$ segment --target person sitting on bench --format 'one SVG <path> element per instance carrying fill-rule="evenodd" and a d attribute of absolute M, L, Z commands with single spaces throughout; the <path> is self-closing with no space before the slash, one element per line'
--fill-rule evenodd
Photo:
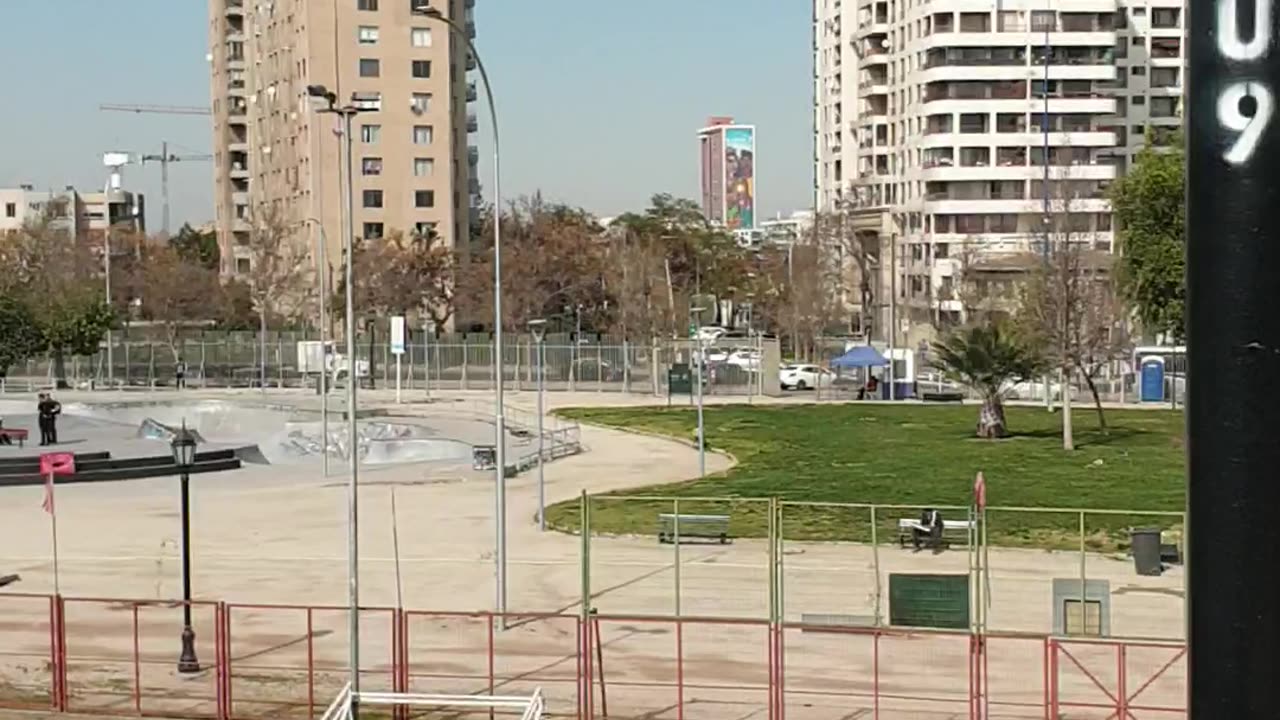
<path fill-rule="evenodd" d="M 12 438 L 8 434 L 3 432 L 3 419 L 4 418 L 0 417 L 0 445 L 13 445 Z"/>
<path fill-rule="evenodd" d="M 944 523 L 940 512 L 928 508 L 923 510 L 918 524 L 912 528 L 912 538 L 914 551 L 919 551 L 926 545 L 936 550 L 941 549 Z"/>

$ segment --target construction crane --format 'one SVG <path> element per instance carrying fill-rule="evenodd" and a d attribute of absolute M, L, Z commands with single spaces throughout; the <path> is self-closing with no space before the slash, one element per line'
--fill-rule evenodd
<path fill-rule="evenodd" d="M 169 152 L 167 142 L 163 142 L 161 154 L 144 154 L 137 156 L 137 161 L 144 165 L 148 162 L 157 162 L 161 165 L 162 185 L 162 229 L 166 236 L 170 233 L 170 200 L 168 171 L 170 163 L 185 161 L 213 161 L 213 156 L 208 154 L 192 155 L 174 155 Z M 211 114 L 209 107 L 191 106 L 108 104 L 100 104 L 99 109 L 103 111 L 130 112 L 137 114 L 164 114 L 207 116 Z"/>

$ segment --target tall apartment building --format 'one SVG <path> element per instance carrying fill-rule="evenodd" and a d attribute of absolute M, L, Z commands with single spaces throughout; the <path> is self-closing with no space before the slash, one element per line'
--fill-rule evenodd
<path fill-rule="evenodd" d="M 964 310 L 955 290 L 961 270 L 988 275 L 980 281 L 996 287 L 1026 269 L 1025 260 L 1044 240 L 1046 191 L 1050 196 L 1048 227 L 1071 227 L 1072 237 L 1087 238 L 1096 250 L 1111 251 L 1112 227 L 1106 185 L 1129 166 L 1146 133 L 1178 127 L 1181 113 L 1184 14 L 1181 0 L 1005 0 L 997 5 L 961 0 L 814 0 L 815 202 L 822 209 L 846 208 L 884 271 L 876 280 L 878 325 L 888 328 L 888 297 L 896 294 L 901 334 L 909 323 L 942 325 L 959 320 Z"/>
<path fill-rule="evenodd" d="M 335 276 L 343 264 L 339 162 L 345 158 L 336 117 L 315 112 L 323 104 L 307 96 L 308 85 L 325 85 L 343 105 L 358 97 L 360 105 L 376 109 L 353 119 L 355 235 L 371 241 L 396 230 L 408 233 L 434 231 L 448 245 L 463 243 L 469 236 L 470 209 L 479 195 L 476 148 L 467 146 L 468 134 L 476 131 L 476 117 L 467 110 L 478 96 L 468 72 L 476 67 L 463 41 L 443 23 L 410 12 L 425 0 L 210 0 L 209 13 L 217 229 L 226 274 L 244 273 L 251 268 L 250 217 L 261 208 L 274 206 L 284 220 L 301 228 L 319 221 L 327 247 L 328 274 Z M 475 36 L 474 0 L 430 0 L 429 4 Z M 299 240 L 314 248 L 315 229 L 299 231 Z"/>
<path fill-rule="evenodd" d="M 709 221 L 736 232 L 747 232 L 756 228 L 756 183 L 755 170 L 756 150 L 754 126 L 735 124 L 732 117 L 710 117 L 706 126 L 698 131 L 701 186 L 701 199 L 704 216 Z"/>

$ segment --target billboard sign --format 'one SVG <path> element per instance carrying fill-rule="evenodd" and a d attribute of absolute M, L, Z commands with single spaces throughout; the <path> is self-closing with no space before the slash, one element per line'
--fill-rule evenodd
<path fill-rule="evenodd" d="M 391 352 L 396 355 L 402 355 L 405 353 L 406 341 L 406 320 L 404 316 L 392 316 L 390 319 L 390 340 Z"/>
<path fill-rule="evenodd" d="M 755 194 L 754 171 L 755 152 L 754 127 L 729 127 L 724 130 L 725 164 L 725 201 L 724 224 L 730 230 L 745 229 L 755 228 Z"/>

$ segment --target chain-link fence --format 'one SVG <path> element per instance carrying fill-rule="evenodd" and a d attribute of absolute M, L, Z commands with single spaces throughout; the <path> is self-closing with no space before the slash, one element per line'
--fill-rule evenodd
<path fill-rule="evenodd" d="M 530 336 L 516 336 L 504 342 L 501 371 L 507 387 L 519 390 L 536 388 L 540 369 L 545 390 L 554 391 L 632 392 L 662 396 L 669 395 L 668 370 L 681 363 L 703 366 L 704 392 L 710 395 L 751 395 L 777 392 L 778 342 L 771 338 L 752 337 L 706 343 L 700 348 L 689 340 L 654 340 L 643 344 L 624 340 L 578 341 L 565 337 L 549 337 L 543 342 L 540 363 L 537 342 Z M 176 342 L 118 339 L 95 354 L 65 359 L 65 380 L 73 387 L 175 387 L 179 367 L 183 367 L 188 388 L 315 387 L 319 375 L 309 372 L 300 342 L 317 338 L 291 333 L 270 333 L 263 339 L 251 333 L 208 333 Z M 495 371 L 493 343 L 488 337 L 458 336 L 407 343 L 399 363 L 386 339 L 370 335 L 358 337 L 355 367 L 368 366 L 368 377 L 363 380 L 375 387 L 396 387 L 397 366 L 402 390 L 482 390 L 494 387 Z M 16 388 L 54 383 L 56 368 L 51 358 L 35 358 L 9 370 L 6 382 Z M 343 343 L 336 343 L 336 352 L 343 352 Z"/>
<path fill-rule="evenodd" d="M 590 585 L 600 591 L 596 603 L 601 612 L 632 614 L 673 611 L 696 616 L 762 618 L 774 613 L 787 622 L 880 627 L 891 620 L 891 577 L 898 575 L 948 575 L 969 577 L 972 620 L 989 631 L 1182 639 L 1185 604 L 1182 559 L 1183 513 L 1127 510 L 989 507 L 981 513 L 970 507 L 794 502 L 757 498 L 666 497 L 612 495 L 590 497 L 552 507 L 547 518 L 557 529 L 581 532 L 582 517 L 590 518 L 585 554 Z M 945 528 L 936 546 L 916 533 L 926 509 L 939 512 Z M 1134 547 L 1134 536 L 1146 533 L 1159 537 L 1154 567 Z M 776 583 L 778 602 L 771 604 L 769 588 Z"/>

